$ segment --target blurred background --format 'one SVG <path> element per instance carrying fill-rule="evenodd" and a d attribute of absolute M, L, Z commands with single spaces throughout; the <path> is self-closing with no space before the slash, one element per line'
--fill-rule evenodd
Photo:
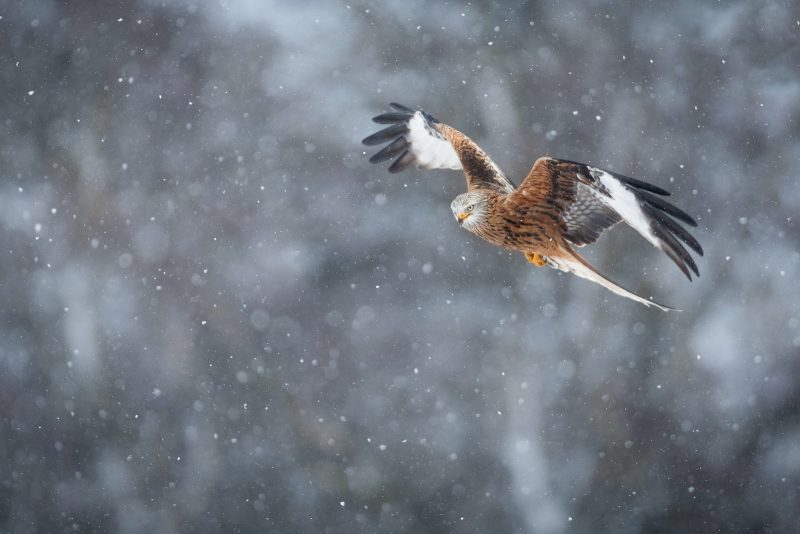
<path fill-rule="evenodd" d="M 800 472 L 800 10 L 794 1 L 660 2 L 335 2 L 131 0 L 110 2 L 8 1 L 0 9 L 0 255 L 0 532 L 676 532 L 787 532 L 797 528 Z M 591 260 L 622 285 L 685 311 L 667 314 L 637 305 L 580 279 L 532 267 L 519 255 L 500 251 L 457 227 L 448 203 L 466 187 L 461 173 L 449 171 L 389 173 L 369 163 L 360 140 L 378 127 L 369 121 L 392 101 L 422 108 L 474 138 L 518 182 L 541 154 L 580 160 L 671 189 L 674 202 L 700 219 L 695 234 L 705 247 L 700 279 L 690 284 L 671 261 L 629 230 L 618 228 L 587 252 Z"/>

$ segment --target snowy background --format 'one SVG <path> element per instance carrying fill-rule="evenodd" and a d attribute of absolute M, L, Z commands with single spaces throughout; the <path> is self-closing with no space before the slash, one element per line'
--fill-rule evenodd
<path fill-rule="evenodd" d="M 800 484 L 800 9 L 795 1 L 635 3 L 583 2 L 342 2 L 24 0 L 0 5 L 0 419 L 0 532 L 615 532 L 722 531 L 785 532 L 797 527 Z M 668 258 L 626 229 L 617 229 L 589 252 L 590 259 L 623 285 L 686 311 L 667 314 L 634 304 L 585 281 L 531 266 L 461 230 L 452 218 L 448 203 L 465 188 L 459 172 L 390 173 L 369 163 L 361 139 L 376 130 L 370 120 L 392 101 L 421 107 L 476 139 L 516 181 L 544 154 L 582 160 L 672 189 L 674 202 L 700 219 L 696 235 L 706 249 L 699 280 L 690 284 Z"/>

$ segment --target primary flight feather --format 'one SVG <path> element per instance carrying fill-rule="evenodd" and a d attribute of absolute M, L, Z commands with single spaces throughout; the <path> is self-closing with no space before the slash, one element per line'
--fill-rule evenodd
<path fill-rule="evenodd" d="M 372 121 L 390 126 L 364 139 L 365 146 L 389 143 L 369 159 L 372 164 L 394 159 L 388 170 L 393 173 L 400 172 L 412 165 L 420 169 L 461 169 L 466 177 L 468 190 L 454 199 L 451 208 L 457 220 L 465 229 L 498 246 L 523 253 L 528 261 L 538 266 L 548 265 L 600 284 L 618 295 L 664 310 L 674 309 L 642 297 L 612 282 L 584 259 L 574 249 L 596 241 L 604 231 L 623 221 L 656 247 L 667 254 L 690 280 L 700 272 L 687 247 L 702 256 L 703 250 L 698 242 L 678 221 L 693 227 L 698 225 L 690 215 L 661 198 L 670 194 L 656 185 L 573 161 L 544 157 L 537 159 L 526 178 L 517 188 L 487 155 L 467 136 L 423 111 L 392 103 L 394 111 L 376 116 Z"/>

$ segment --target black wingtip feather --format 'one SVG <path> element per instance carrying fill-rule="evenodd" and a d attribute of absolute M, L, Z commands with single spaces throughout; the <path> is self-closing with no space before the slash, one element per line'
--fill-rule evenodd
<path fill-rule="evenodd" d="M 392 102 L 394 103 L 390 103 L 391 107 L 400 112 L 412 115 L 416 113 L 421 113 L 425 120 L 431 124 L 440 123 L 440 121 L 428 113 L 422 110 L 415 110 L 401 104 Z"/>
<path fill-rule="evenodd" d="M 398 111 L 414 114 L 417 111 L 413 109 L 398 103 L 393 102 L 389 104 L 393 108 Z"/>
<path fill-rule="evenodd" d="M 389 124 L 402 123 L 406 122 L 412 118 L 414 114 L 403 112 L 388 112 L 372 118 L 373 122 L 380 124 Z"/>
<path fill-rule="evenodd" d="M 401 123 L 390 126 L 363 139 L 362 143 L 368 146 L 377 145 L 386 142 L 395 138 L 408 132 L 408 127 L 405 123 Z"/>
<path fill-rule="evenodd" d="M 609 173 L 613 176 L 625 184 L 640 190 L 645 191 L 663 196 L 670 196 L 671 193 L 655 185 L 630 177 L 614 173 Z"/>
<path fill-rule="evenodd" d="M 699 277 L 699 270 L 695 262 L 689 253 L 661 223 L 654 219 L 651 223 L 651 228 L 655 236 L 662 241 L 663 246 L 662 249 L 681 269 L 690 281 L 692 280 L 691 273 L 688 271 L 687 266 Z"/>
<path fill-rule="evenodd" d="M 680 269 L 690 282 L 692 279 L 691 271 L 690 271 L 687 266 L 676 252 L 668 246 L 663 246 L 662 250 Z"/>
<path fill-rule="evenodd" d="M 403 151 L 410 145 L 404 136 L 402 136 L 397 138 L 377 153 L 369 158 L 369 162 L 374 164 L 383 162 L 392 158 Z"/>
<path fill-rule="evenodd" d="M 691 273 L 684 262 L 680 260 L 682 259 L 671 249 L 666 246 L 663 250 L 682 271 L 689 281 L 692 281 Z"/>
<path fill-rule="evenodd" d="M 666 227 L 666 229 L 680 239 L 699 255 L 703 256 L 704 252 L 699 242 L 686 230 L 672 219 L 653 207 L 647 204 L 643 206 L 643 208 L 649 217 L 653 218 Z"/>
<path fill-rule="evenodd" d="M 393 173 L 398 173 L 402 171 L 412 164 L 414 160 L 414 155 L 410 152 L 406 150 L 396 159 L 388 169 L 388 172 Z"/>
<path fill-rule="evenodd" d="M 673 205 L 655 196 L 643 191 L 636 192 L 638 197 L 654 207 L 676 218 L 693 227 L 697 227 L 697 223 L 693 217 L 687 213 Z"/>

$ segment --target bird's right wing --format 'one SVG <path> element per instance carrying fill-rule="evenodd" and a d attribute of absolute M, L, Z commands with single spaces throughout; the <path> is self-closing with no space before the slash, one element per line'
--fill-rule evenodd
<path fill-rule="evenodd" d="M 700 275 L 696 263 L 683 244 L 702 256 L 703 250 L 698 241 L 672 218 L 690 226 L 697 226 L 695 220 L 687 213 L 659 197 L 670 195 L 667 191 L 646 182 L 576 162 L 546 157 L 537 160 L 529 174 L 509 200 L 513 204 L 522 206 L 533 205 L 563 223 L 564 237 L 573 246 L 581 246 L 596 241 L 604 231 L 623 221 L 648 240 L 653 245 L 667 254 L 691 281 L 691 272 Z"/>
<path fill-rule="evenodd" d="M 412 109 L 396 103 L 390 104 L 395 111 L 376 116 L 372 120 L 379 124 L 389 124 L 390 126 L 363 139 L 362 143 L 369 146 L 389 143 L 369 159 L 372 164 L 394 159 L 388 170 L 393 173 L 401 172 L 413 164 L 419 169 L 444 169 L 463 170 L 466 176 L 468 189 L 489 188 L 507 194 L 514 190 L 514 186 L 490 158 L 470 139 L 458 130 L 442 123 L 424 111 Z"/>

